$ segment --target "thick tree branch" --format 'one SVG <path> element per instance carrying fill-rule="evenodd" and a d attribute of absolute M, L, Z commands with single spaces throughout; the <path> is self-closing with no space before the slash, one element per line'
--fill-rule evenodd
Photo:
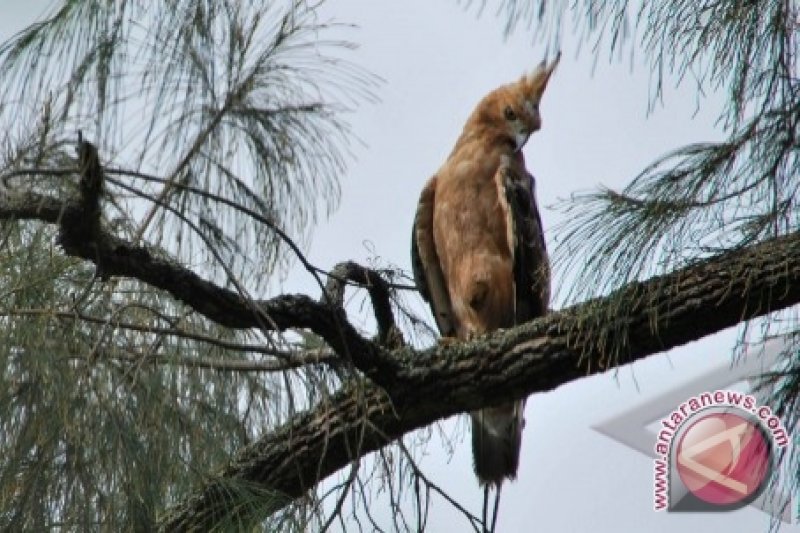
<path fill-rule="evenodd" d="M 206 486 L 165 514 L 160 525 L 164 531 L 204 530 L 235 512 L 226 486 L 235 480 L 258 483 L 285 498 L 275 498 L 275 510 L 312 487 L 319 481 L 350 463 L 354 457 L 377 449 L 408 432 L 459 413 L 553 389 L 565 383 L 693 341 L 741 322 L 800 302 L 800 233 L 771 240 L 747 249 L 734 251 L 641 283 L 633 283 L 607 297 L 586 302 L 518 327 L 467 343 L 433 348 L 420 353 L 406 348 L 393 352 L 401 366 L 391 397 L 371 384 L 356 384 L 339 392 L 331 401 L 298 416 L 242 450 Z M 610 338 L 625 331 L 625 340 Z"/>
<path fill-rule="evenodd" d="M 240 329 L 257 328 L 271 330 L 282 330 L 290 328 L 309 329 L 324 339 L 333 350 L 377 383 L 389 387 L 396 372 L 395 363 L 382 348 L 360 335 L 348 321 L 341 307 L 324 302 L 318 302 L 305 295 L 284 295 L 264 300 L 250 300 L 233 291 L 210 282 L 165 257 L 160 257 L 144 246 L 132 244 L 109 233 L 99 223 L 98 199 L 102 184 L 102 171 L 97 163 L 96 151 L 90 143 L 81 142 L 81 198 L 62 201 L 30 191 L 19 192 L 0 187 L 0 219 L 32 219 L 59 225 L 59 241 L 66 254 L 95 263 L 100 277 L 120 276 L 136 279 L 167 292 L 211 320 L 223 326 Z"/>

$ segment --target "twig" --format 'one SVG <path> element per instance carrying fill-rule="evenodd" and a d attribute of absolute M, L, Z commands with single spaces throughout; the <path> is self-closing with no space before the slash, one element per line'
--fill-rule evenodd
<path fill-rule="evenodd" d="M 346 499 L 351 487 L 357 476 L 358 470 L 361 462 L 357 459 L 352 463 L 349 475 L 342 488 L 341 493 L 337 501 L 334 509 L 320 531 L 320 533 L 325 533 L 331 527 L 337 516 L 339 516 L 342 510 L 343 505 Z"/>

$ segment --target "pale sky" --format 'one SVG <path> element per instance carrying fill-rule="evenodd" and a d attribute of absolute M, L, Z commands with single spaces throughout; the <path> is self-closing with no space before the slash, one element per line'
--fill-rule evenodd
<path fill-rule="evenodd" d="M 348 258 L 365 263 L 373 254 L 409 270 L 409 233 L 419 190 L 445 159 L 471 110 L 485 93 L 533 68 L 545 55 L 542 45 L 534 44 L 531 32 L 518 31 L 510 40 L 503 37 L 502 22 L 489 10 L 480 18 L 459 8 L 455 0 L 329 0 L 323 14 L 361 27 L 347 35 L 361 47 L 353 56 L 357 63 L 386 80 L 376 91 L 381 101 L 363 106 L 352 117 L 353 131 L 364 143 L 352 143 L 354 159 L 342 179 L 342 200 L 339 210 L 317 228 L 307 252 L 312 263 L 325 268 Z M 581 380 L 528 399 L 519 480 L 504 486 L 498 532 L 530 532 L 724 531 L 748 533 L 768 530 L 769 516 L 751 507 L 734 512 L 709 514 L 654 513 L 652 460 L 593 430 L 592 426 L 631 406 L 677 386 L 708 369 L 729 362 L 734 332 L 726 332 L 607 374 Z M 721 131 L 714 125 L 721 102 L 713 96 L 698 102 L 693 85 L 669 89 L 663 103 L 648 117 L 649 73 L 639 65 L 631 71 L 629 63 L 599 61 L 593 74 L 591 57 L 567 35 L 562 46 L 564 55 L 541 103 L 543 128 L 531 138 L 525 150 L 527 164 L 537 179 L 537 194 L 550 248 L 554 248 L 552 229 L 562 215 L 546 207 L 576 192 L 599 186 L 621 187 L 655 158 L 685 143 L 720 139 Z M 472 473 L 470 441 L 465 438 L 450 459 L 437 437 L 432 438 L 421 465 L 427 474 L 478 516 L 483 496 Z M 34 17 L 49 2 L 0 0 L 0 36 L 4 39 Z M 435 498 L 430 514 L 430 531 L 465 531 L 467 525 L 444 501 Z M 283 284 L 284 291 L 318 294 L 316 286 L 299 267 Z M 388 509 L 377 499 L 372 512 L 389 531 L 392 527 Z M 442 424 L 446 432 L 452 432 L 455 418 Z M 780 531 L 800 532 L 796 524 Z M 563 283 L 556 271 L 554 284 Z"/>

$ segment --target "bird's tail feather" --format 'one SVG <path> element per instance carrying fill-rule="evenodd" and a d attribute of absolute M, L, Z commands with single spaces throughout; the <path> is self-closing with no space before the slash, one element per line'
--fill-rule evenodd
<path fill-rule="evenodd" d="M 472 435 L 474 466 L 476 474 L 481 484 L 491 484 L 500 485 L 505 478 L 515 479 L 518 468 L 523 424 L 524 401 L 519 401 L 509 404 L 480 410 L 472 413 Z"/>

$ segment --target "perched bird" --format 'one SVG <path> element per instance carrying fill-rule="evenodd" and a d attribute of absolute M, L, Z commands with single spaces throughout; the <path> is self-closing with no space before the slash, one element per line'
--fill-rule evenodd
<path fill-rule="evenodd" d="M 560 59 L 560 54 L 551 62 L 543 61 L 537 68 L 514 83 L 499 87 L 483 98 L 469 118 L 448 159 L 424 187 L 418 204 L 412 235 L 412 262 L 415 280 L 422 296 L 429 303 L 442 337 L 466 339 L 525 322 L 546 313 L 549 304 L 550 274 L 541 221 L 535 198 L 533 176 L 526 170 L 522 150 L 530 135 L 541 127 L 539 104 L 550 77 Z M 505 478 L 515 478 L 519 462 L 524 404 L 522 399 L 471 412 L 474 467 L 479 483 L 499 487 Z"/>

